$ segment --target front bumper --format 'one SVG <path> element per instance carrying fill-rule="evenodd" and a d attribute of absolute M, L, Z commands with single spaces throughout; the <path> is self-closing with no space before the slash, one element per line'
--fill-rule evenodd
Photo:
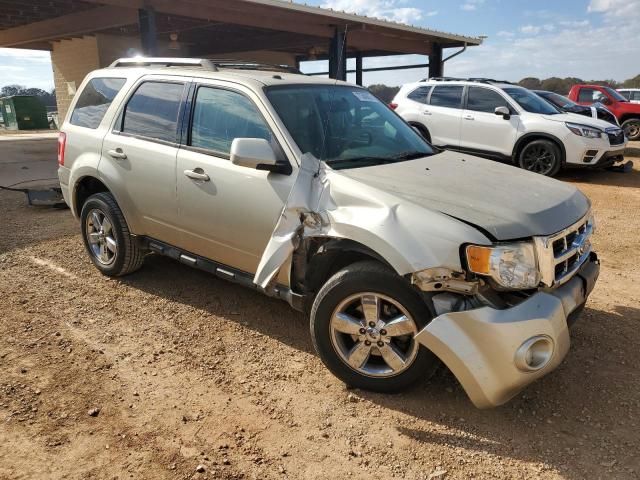
<path fill-rule="evenodd" d="M 597 168 L 603 166 L 607 162 L 611 164 L 622 160 L 627 143 L 626 138 L 623 143 L 612 145 L 606 135 L 601 138 L 594 139 L 581 137 L 571 133 L 562 139 L 565 147 L 566 155 L 565 159 L 567 167 L 588 167 Z"/>
<path fill-rule="evenodd" d="M 612 166 L 617 163 L 624 161 L 624 156 L 625 148 L 604 152 L 598 159 L 595 163 L 580 165 L 573 165 L 577 167 L 598 168 L 606 168 Z"/>
<path fill-rule="evenodd" d="M 467 311 L 446 313 L 437 317 L 415 336 L 416 340 L 434 353 L 454 374 L 465 390 L 472 402 L 479 408 L 495 407 L 508 401 L 529 384 L 553 370 L 562 362 L 570 347 L 569 324 L 573 322 L 594 287 L 599 274 L 599 262 L 593 253 L 572 279 L 556 289 L 547 291 L 539 291 L 515 307 L 503 310 L 486 307 Z M 526 371 L 519 368 L 517 359 L 522 346 L 533 338 L 543 338 L 549 341 L 553 351 L 543 367 L 533 371 Z"/>

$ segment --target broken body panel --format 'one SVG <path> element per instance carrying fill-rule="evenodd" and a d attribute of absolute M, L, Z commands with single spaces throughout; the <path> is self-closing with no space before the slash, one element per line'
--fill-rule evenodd
<path fill-rule="evenodd" d="M 303 156 L 297 178 L 255 275 L 254 282 L 266 289 L 306 237 L 324 237 L 349 239 L 370 247 L 403 276 L 430 269 L 441 273 L 443 280 L 449 273 L 464 272 L 459 253 L 462 239 L 469 243 L 491 245 L 493 240 L 469 224 L 480 224 L 494 237 L 502 240 L 554 233 L 586 214 L 590 203 L 577 189 L 537 175 L 452 152 L 446 152 L 434 156 L 397 164 L 335 172 L 310 154 Z M 494 407 L 503 404 L 529 384 L 557 367 L 569 350 L 568 317 L 585 303 L 598 275 L 598 262 L 589 262 L 589 272 L 576 275 L 569 283 L 554 291 L 537 293 L 515 307 L 499 309 L 489 306 L 438 315 L 414 339 L 433 352 L 454 374 L 476 406 L 480 408 Z M 534 371 L 522 371 L 515 359 L 521 346 L 536 338 L 547 338 L 553 352 L 544 367 Z M 510 173 L 510 181 L 488 189 L 482 178 Z M 528 198 L 515 209 L 508 201 L 523 195 Z M 527 188 L 532 180 L 544 184 L 545 190 Z M 418 287 L 428 290 L 413 278 Z"/>

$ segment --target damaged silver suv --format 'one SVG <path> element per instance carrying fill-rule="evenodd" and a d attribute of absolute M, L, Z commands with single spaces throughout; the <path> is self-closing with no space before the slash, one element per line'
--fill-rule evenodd
<path fill-rule="evenodd" d="M 511 167 L 459 153 L 439 151 L 365 89 L 344 83 L 304 76 L 282 67 L 183 59 L 123 59 L 86 77 L 62 126 L 59 142 L 59 176 L 65 199 L 80 222 L 85 247 L 94 265 L 107 276 L 127 275 L 141 267 L 147 254 L 160 254 L 284 300 L 310 315 L 311 338 L 321 359 L 334 374 L 350 386 L 382 392 L 398 391 L 430 375 L 439 362 L 447 364 L 478 408 L 504 404 L 528 384 L 555 369 L 569 351 L 569 327 L 581 311 L 598 277 L 599 263 L 589 241 L 595 227 L 588 199 L 572 186 Z"/>

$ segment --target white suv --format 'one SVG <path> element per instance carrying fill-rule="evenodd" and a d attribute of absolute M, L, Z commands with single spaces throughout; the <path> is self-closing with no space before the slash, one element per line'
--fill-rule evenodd
<path fill-rule="evenodd" d="M 565 166 L 605 167 L 623 160 L 623 154 L 627 141 L 621 129 L 603 121 L 569 113 L 563 113 L 531 91 L 511 83 L 486 79 L 457 79 L 441 78 L 404 85 L 399 92 L 391 105 L 399 115 L 421 132 L 433 144 L 447 149 L 463 151 L 487 158 L 508 161 L 525 169 L 552 177 Z"/>

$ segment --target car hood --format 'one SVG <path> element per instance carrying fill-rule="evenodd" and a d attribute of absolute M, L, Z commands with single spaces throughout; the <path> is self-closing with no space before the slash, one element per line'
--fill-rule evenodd
<path fill-rule="evenodd" d="M 415 160 L 386 165 L 336 171 L 370 187 L 381 190 L 430 210 L 440 212 L 472 225 L 489 234 L 497 240 L 508 240 L 555 233 L 576 222 L 587 213 L 590 206 L 589 200 L 576 188 L 568 184 L 507 165 L 455 152 L 446 151 L 436 155 Z"/>
<path fill-rule="evenodd" d="M 611 124 L 603 120 L 597 119 L 590 117 L 586 117 L 577 113 L 561 113 L 563 114 L 549 115 L 542 115 L 545 119 L 558 122 L 571 122 L 593 127 L 603 130 L 611 128 Z"/>

